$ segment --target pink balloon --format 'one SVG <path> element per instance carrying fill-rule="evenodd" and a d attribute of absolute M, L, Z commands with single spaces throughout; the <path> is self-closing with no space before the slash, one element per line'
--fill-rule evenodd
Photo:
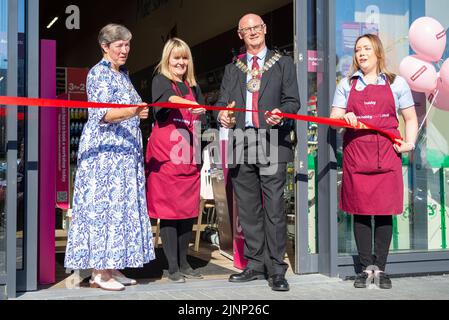
<path fill-rule="evenodd" d="M 449 59 L 446 59 L 440 69 L 440 77 L 442 82 L 442 86 L 449 90 Z"/>
<path fill-rule="evenodd" d="M 443 84 L 441 77 L 437 82 L 437 86 L 436 90 L 432 93 L 428 94 L 425 94 L 428 100 L 431 104 L 433 99 L 433 105 L 438 108 L 447 111 L 449 111 L 449 87 L 448 87 L 444 85 Z"/>
<path fill-rule="evenodd" d="M 411 56 L 408 56 L 403 59 L 400 64 L 399 71 L 400 69 L 400 75 L 405 78 L 411 89 L 416 92 L 431 93 L 436 89 L 438 76 L 435 67 L 431 63 L 424 61 L 420 59 L 415 55 Z"/>
<path fill-rule="evenodd" d="M 431 62 L 435 62 L 440 60 L 444 52 L 446 45 L 446 37 L 445 28 L 435 19 L 428 17 L 421 17 L 413 22 L 409 30 L 409 41 L 412 48 L 421 59 Z"/>

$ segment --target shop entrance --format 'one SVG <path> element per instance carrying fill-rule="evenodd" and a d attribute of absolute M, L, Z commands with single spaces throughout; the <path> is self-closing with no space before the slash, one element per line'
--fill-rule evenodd
<path fill-rule="evenodd" d="M 268 27 L 267 41 L 268 47 L 294 57 L 294 24 L 295 8 L 293 2 L 284 0 L 254 1 L 220 3 L 198 0 L 188 2 L 175 0 L 159 1 L 132 1 L 123 7 L 120 1 L 98 1 L 88 4 L 80 1 L 40 0 L 40 38 L 48 45 L 53 46 L 56 61 L 55 86 L 55 97 L 76 100 L 86 100 L 84 81 L 88 70 L 100 60 L 101 55 L 96 38 L 101 27 L 111 22 L 123 24 L 133 32 L 132 48 L 127 64 L 133 84 L 144 101 L 151 101 L 151 84 L 154 68 L 160 58 L 162 48 L 166 40 L 174 36 L 180 37 L 190 45 L 195 63 L 196 75 L 207 104 L 213 105 L 217 99 L 225 65 L 231 62 L 233 57 L 241 53 L 242 45 L 236 34 L 236 25 L 240 17 L 247 12 L 254 12 L 262 16 Z M 69 227 L 73 180 L 76 171 L 77 147 L 83 126 L 87 119 L 87 110 L 70 110 L 64 114 L 51 114 L 47 119 L 53 117 L 54 121 L 67 121 L 65 136 L 67 142 L 65 159 L 58 150 L 55 165 L 64 160 L 67 166 L 68 179 L 65 186 L 58 187 L 61 172 L 52 172 L 56 179 L 56 209 L 47 208 L 49 212 L 41 213 L 41 217 L 46 223 L 41 224 L 40 231 L 51 235 L 40 243 L 40 257 L 51 257 L 38 266 L 40 283 L 53 283 L 67 276 L 63 267 L 67 231 Z M 207 267 L 218 248 L 211 239 L 219 219 L 213 220 L 214 214 L 219 216 L 216 199 L 206 199 L 202 223 L 195 227 L 201 234 L 192 240 L 191 258 L 207 262 L 197 262 Z M 296 196 L 295 163 L 290 163 L 288 170 L 288 180 L 286 184 L 285 196 L 289 225 L 289 249 L 286 258 L 295 272 L 296 208 L 295 202 Z M 151 133 L 152 119 L 141 123 L 144 145 Z M 233 267 L 232 247 L 220 264 Z M 204 129 L 217 127 L 216 121 L 212 114 L 208 114 Z M 157 236 L 157 221 L 153 221 L 154 231 Z M 232 215 L 232 201 L 228 211 Z M 148 270 L 162 268 L 149 266 Z"/>

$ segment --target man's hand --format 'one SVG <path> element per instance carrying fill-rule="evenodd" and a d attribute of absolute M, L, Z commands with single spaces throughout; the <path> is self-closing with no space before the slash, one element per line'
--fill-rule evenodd
<path fill-rule="evenodd" d="M 277 113 L 281 113 L 281 112 L 277 107 L 270 112 L 265 112 L 264 116 L 265 116 L 266 123 L 273 126 L 276 125 L 280 124 L 282 120 L 282 117 L 278 116 Z"/>
<path fill-rule="evenodd" d="M 220 122 L 221 126 L 228 129 L 234 127 L 236 123 L 235 120 L 234 112 L 232 111 L 224 110 L 219 113 L 218 120 Z M 231 102 L 233 103 L 228 104 L 227 108 L 234 108 L 235 106 L 235 101 Z"/>

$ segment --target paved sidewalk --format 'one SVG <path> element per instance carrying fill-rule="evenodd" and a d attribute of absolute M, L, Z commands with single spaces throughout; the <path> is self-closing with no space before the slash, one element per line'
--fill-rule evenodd
<path fill-rule="evenodd" d="M 289 273 L 287 277 L 291 288 L 289 292 L 275 292 L 270 289 L 265 280 L 260 280 L 242 284 L 231 283 L 227 281 L 227 276 L 211 277 L 201 280 L 187 280 L 185 284 L 171 283 L 166 279 L 156 280 L 140 280 L 137 286 L 127 287 L 125 291 L 112 293 L 99 289 L 92 289 L 85 287 L 75 289 L 61 288 L 51 288 L 19 295 L 17 299 L 22 300 L 108 300 L 112 299 L 129 300 L 382 300 L 449 300 L 449 275 L 426 276 L 402 278 L 392 278 L 393 288 L 389 290 L 383 290 L 376 287 L 367 289 L 355 289 L 351 280 L 346 281 L 336 278 L 330 278 L 317 274 L 300 276 Z"/>

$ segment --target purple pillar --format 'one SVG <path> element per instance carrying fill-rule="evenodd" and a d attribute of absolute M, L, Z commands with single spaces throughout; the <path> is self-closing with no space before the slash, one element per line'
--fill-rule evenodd
<path fill-rule="evenodd" d="M 56 282 L 55 273 L 55 208 L 56 176 L 57 159 L 56 155 L 57 149 L 57 108 L 41 108 L 39 112 L 39 233 L 38 256 L 38 282 L 41 284 L 50 284 Z M 41 40 L 40 69 L 40 98 L 56 99 L 56 41 L 52 40 Z"/>

